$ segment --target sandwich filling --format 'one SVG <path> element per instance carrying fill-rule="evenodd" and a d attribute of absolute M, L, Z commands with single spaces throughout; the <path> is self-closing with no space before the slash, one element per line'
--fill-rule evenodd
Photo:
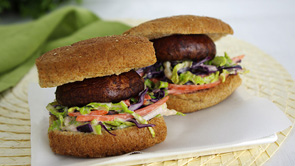
<path fill-rule="evenodd" d="M 165 88 L 167 89 L 166 93 L 174 95 L 178 94 L 191 93 L 201 90 L 211 88 L 216 86 L 221 83 L 225 81 L 228 75 L 233 75 L 246 72 L 240 64 L 242 59 L 244 58 L 244 55 L 238 56 L 231 59 L 225 52 L 224 56 L 217 56 L 212 59 L 206 58 L 200 61 L 196 62 L 192 60 L 174 61 L 157 62 L 156 64 L 137 70 L 137 71 L 145 80 L 145 84 L 150 88 L 159 88 L 154 85 L 161 85 L 161 88 Z"/>
<path fill-rule="evenodd" d="M 148 88 L 139 93 L 138 97 L 134 97 L 115 103 L 110 102 L 106 103 L 92 102 L 84 106 L 78 107 L 77 106 L 71 107 L 64 106 L 55 101 L 48 104 L 46 108 L 55 119 L 49 128 L 49 130 L 70 131 L 92 133 L 101 135 L 103 130 L 107 131 L 108 133 L 112 134 L 112 130 L 120 129 L 132 126 L 136 126 L 139 128 L 147 127 L 154 138 L 155 133 L 152 127 L 155 125 L 147 123 L 149 122 L 147 121 L 155 117 L 165 115 L 174 115 L 179 113 L 174 110 L 167 109 L 166 102 L 169 97 L 165 95 L 165 91 L 160 89 L 148 92 Z"/>

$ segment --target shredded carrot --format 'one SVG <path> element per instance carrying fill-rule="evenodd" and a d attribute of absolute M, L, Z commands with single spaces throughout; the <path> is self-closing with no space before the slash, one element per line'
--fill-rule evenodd
<path fill-rule="evenodd" d="M 126 99 L 128 100 L 123 100 L 124 103 L 128 106 L 132 105 L 130 103 L 130 99 Z"/>
<path fill-rule="evenodd" d="M 146 105 L 150 102 L 148 100 L 152 99 L 151 98 L 149 94 L 147 93 L 146 95 L 145 93 L 143 105 Z"/>
<path fill-rule="evenodd" d="M 208 89 L 216 86 L 222 82 L 220 81 L 215 81 L 217 82 L 207 84 L 199 85 L 183 85 L 169 84 L 168 87 L 168 94 L 180 94 L 187 93 L 199 90 Z"/>
<path fill-rule="evenodd" d="M 104 115 L 108 113 L 108 111 L 106 110 L 94 110 L 96 111 L 92 111 L 87 115 Z M 82 114 L 79 112 L 71 112 L 73 113 L 68 113 L 69 116 L 78 116 Z"/>
<path fill-rule="evenodd" d="M 239 55 L 241 56 L 237 56 L 230 59 L 235 63 L 239 62 L 241 60 L 246 56 L 244 55 Z"/>

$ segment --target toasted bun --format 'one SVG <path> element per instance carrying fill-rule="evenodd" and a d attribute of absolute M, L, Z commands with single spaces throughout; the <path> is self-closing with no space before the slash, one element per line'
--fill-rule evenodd
<path fill-rule="evenodd" d="M 59 154 L 64 155 L 68 155 L 78 157 L 103 157 L 110 156 L 119 155 L 135 151 L 139 151 L 147 148 L 164 141 L 166 137 L 167 133 L 167 128 L 163 116 L 154 118 L 149 121 L 150 124 L 156 124 L 153 128 L 156 136 L 152 137 L 150 132 L 149 132 L 148 128 L 137 128 L 136 126 L 110 131 L 117 136 L 114 136 L 104 131 L 102 135 L 98 135 L 87 133 L 76 132 L 62 131 L 50 131 L 48 132 L 50 146 L 53 152 Z"/>
<path fill-rule="evenodd" d="M 105 76 L 115 74 L 117 75 L 124 72 L 130 71 L 131 69 L 145 67 L 154 64 L 156 61 L 155 52 L 152 43 L 147 38 L 141 37 L 121 35 L 121 36 L 98 37 L 78 42 L 68 46 L 58 48 L 48 52 L 43 55 L 36 60 L 36 64 L 39 75 L 39 83 L 41 87 L 55 87 L 66 83 L 84 80 L 86 78 L 91 78 Z"/>
<path fill-rule="evenodd" d="M 169 109 L 174 109 L 180 112 L 185 113 L 195 112 L 195 111 L 199 110 L 218 104 L 229 96 L 234 92 L 236 88 L 240 86 L 242 81 L 239 75 L 232 75 L 227 78 L 225 82 L 220 84 L 216 87 L 205 90 L 202 90 L 195 93 L 186 94 L 174 95 L 168 95 L 170 96 L 168 102 L 167 100 L 167 105 Z"/>
<path fill-rule="evenodd" d="M 150 39 L 154 39 L 175 34 L 207 34 L 211 39 L 216 40 L 223 36 L 227 34 L 233 34 L 232 28 L 227 24 L 221 20 L 209 17 L 189 15 L 180 15 L 178 16 L 166 17 L 153 20 L 143 23 L 137 26 L 132 28 L 124 33 L 125 34 L 139 36 L 144 36 Z"/>

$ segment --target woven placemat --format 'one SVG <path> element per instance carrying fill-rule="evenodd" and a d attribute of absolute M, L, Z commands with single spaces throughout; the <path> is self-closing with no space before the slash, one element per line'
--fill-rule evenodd
<path fill-rule="evenodd" d="M 257 165 L 261 165 L 265 162 L 277 151 L 288 135 L 294 125 L 295 119 L 295 89 L 294 82 L 286 70 L 275 60 L 252 45 L 232 37 L 226 37 L 216 43 L 219 54 L 223 54 L 224 51 L 233 56 L 244 54 L 247 56 L 243 61 L 243 66 L 247 68 L 251 72 L 241 77 L 243 80 L 243 85 L 251 94 L 269 99 L 279 107 L 288 117 L 292 122 L 292 127 L 277 133 L 279 139 L 274 143 L 257 146 L 252 149 L 218 154 L 203 156 L 197 156 L 186 158 L 144 164 L 149 166 L 172 165 Z M 21 80 L 17 86 L 0 94 L 0 165 L 30 165 L 31 161 L 30 130 L 30 113 L 28 103 L 28 84 L 31 82 L 37 82 L 37 72 L 34 66 L 31 71 Z"/>

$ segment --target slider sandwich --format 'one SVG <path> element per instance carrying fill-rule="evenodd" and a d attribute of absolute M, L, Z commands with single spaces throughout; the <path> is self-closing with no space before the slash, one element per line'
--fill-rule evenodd
<path fill-rule="evenodd" d="M 114 36 L 93 38 L 75 43 L 71 45 L 55 49 L 44 54 L 36 60 L 40 86 L 44 88 L 49 87 L 57 87 L 55 94 L 56 100 L 48 104 L 46 108 L 50 113 L 50 125 L 48 131 L 49 143 L 52 151 L 58 154 L 80 157 L 101 157 L 118 155 L 134 151 L 138 151 L 152 146 L 165 140 L 167 133 L 166 125 L 162 115 L 172 113 L 167 109 L 166 102 L 169 96 L 158 97 L 148 92 L 143 79 L 134 69 L 141 68 L 154 64 L 156 60 L 154 49 L 152 43 L 144 37 L 128 36 Z"/>
<path fill-rule="evenodd" d="M 224 36 L 229 34 L 233 34 L 232 28 L 224 22 L 218 19 L 207 17 L 188 15 L 176 16 L 161 18 L 145 22 L 128 30 L 124 34 L 136 36 L 143 36 L 148 38 L 152 42 L 155 49 L 157 60 L 156 64 L 137 70 L 145 79 L 145 84 L 151 89 L 155 87 L 165 89 L 169 97 L 167 103 L 168 109 L 174 109 L 180 112 L 185 113 L 192 112 L 209 107 L 219 103 L 228 97 L 242 82 L 238 74 L 244 71 L 239 64 L 244 56 L 242 55 L 232 58 L 230 58 L 225 52 L 224 56 L 216 56 L 216 47 L 214 42 Z"/>

